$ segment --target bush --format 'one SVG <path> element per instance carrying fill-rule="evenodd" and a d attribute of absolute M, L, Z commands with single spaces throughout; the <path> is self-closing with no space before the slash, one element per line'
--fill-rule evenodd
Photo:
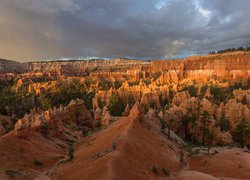
<path fill-rule="evenodd" d="M 224 102 L 229 98 L 233 95 L 232 94 L 230 90 L 231 89 L 224 89 L 217 86 L 211 86 L 211 93 L 214 97 L 214 102 L 218 104 L 218 103 L 223 102 Z"/>
<path fill-rule="evenodd" d="M 190 85 L 192 86 L 188 86 L 187 89 L 191 97 L 197 97 L 198 95 L 198 88 L 195 87 L 195 85 Z"/>
<path fill-rule="evenodd" d="M 159 175 L 159 173 L 158 168 L 157 168 L 154 166 L 153 165 L 151 169 L 154 174 Z"/>
<path fill-rule="evenodd" d="M 105 107 L 104 106 L 106 105 L 106 102 L 101 100 L 101 98 L 99 96 L 97 100 L 98 101 L 98 105 L 101 109 Z"/>
<path fill-rule="evenodd" d="M 112 87 L 113 83 L 109 81 L 102 81 L 104 82 L 99 82 L 98 84 L 98 88 L 100 88 L 100 90 L 105 90 L 105 91 L 110 89 Z"/>
<path fill-rule="evenodd" d="M 118 80 L 114 81 L 114 84 L 113 85 L 115 89 L 119 89 L 122 85 L 122 82 Z"/>
<path fill-rule="evenodd" d="M 68 160 L 69 162 L 73 160 L 74 156 L 74 151 L 73 144 L 71 144 L 70 146 L 69 144 L 68 153 Z"/>
<path fill-rule="evenodd" d="M 8 169 L 6 170 L 5 171 L 5 175 L 9 177 L 9 178 L 13 178 L 18 175 L 20 174 L 18 170 Z"/>
<path fill-rule="evenodd" d="M 44 122 L 43 122 L 41 126 L 41 130 L 42 136 L 43 134 L 46 138 L 48 135 L 49 131 L 49 127 L 48 123 Z"/>
<path fill-rule="evenodd" d="M 129 95 L 128 98 L 128 103 L 131 109 L 132 106 L 133 107 L 136 101 L 133 95 Z"/>
<path fill-rule="evenodd" d="M 121 116 L 121 114 L 122 114 L 124 110 L 124 106 L 122 102 L 119 98 L 117 94 L 113 92 L 110 98 L 110 104 L 108 108 L 110 112 L 111 115 L 114 116 Z"/>
<path fill-rule="evenodd" d="M 93 98 L 95 97 L 95 93 L 94 92 L 91 92 L 87 93 L 84 97 L 84 102 L 87 109 L 87 110 L 91 110 L 93 107 Z"/>
<path fill-rule="evenodd" d="M 243 105 L 247 105 L 248 103 L 248 101 L 246 95 L 244 95 L 241 102 Z"/>
<path fill-rule="evenodd" d="M 164 168 L 162 168 L 162 171 L 164 175 L 168 177 L 169 175 L 170 177 L 170 173 L 169 170 L 168 170 Z"/>
<path fill-rule="evenodd" d="M 163 95 L 161 92 L 159 95 L 159 101 L 162 109 L 163 109 L 166 107 L 164 106 L 168 104 L 168 100 L 166 97 L 164 100 Z"/>
<path fill-rule="evenodd" d="M 36 159 L 33 161 L 33 164 L 36 166 L 43 166 L 43 163 L 40 161 Z"/>

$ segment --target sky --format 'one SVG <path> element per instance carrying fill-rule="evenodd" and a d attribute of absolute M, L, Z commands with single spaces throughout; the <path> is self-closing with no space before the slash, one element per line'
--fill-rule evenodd
<path fill-rule="evenodd" d="M 55 59 L 75 57 L 123 57 L 146 58 L 166 58 L 183 57 L 194 54 L 205 54 L 210 51 L 233 47 L 246 46 L 250 45 L 250 0 L 0 0 L 0 58 L 11 59 L 22 61 L 28 61 L 48 59 Z"/>

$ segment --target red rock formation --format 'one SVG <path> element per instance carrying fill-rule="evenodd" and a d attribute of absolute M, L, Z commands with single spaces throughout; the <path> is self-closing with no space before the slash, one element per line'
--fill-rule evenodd
<path fill-rule="evenodd" d="M 30 114 L 26 114 L 23 119 L 18 120 L 18 121 L 15 125 L 15 135 L 19 137 L 28 137 L 28 136 L 31 131 L 29 130 L 37 130 L 42 132 L 46 131 L 47 134 L 53 137 L 57 137 L 63 134 L 64 130 L 63 129 L 63 123 L 70 124 L 70 123 L 74 123 L 78 126 L 82 128 L 83 131 L 87 131 L 88 129 L 92 129 L 93 125 L 93 121 L 90 113 L 86 108 L 83 101 L 81 100 L 77 100 L 75 101 L 71 101 L 70 104 L 66 107 L 60 106 L 59 108 L 55 108 L 51 109 L 48 111 L 42 111 L 38 109 L 35 109 L 31 110 Z"/>
<path fill-rule="evenodd" d="M 175 95 L 173 99 L 172 98 L 172 103 L 178 106 L 183 102 L 190 98 L 190 96 L 188 92 L 187 91 L 183 91 L 181 92 L 180 92 L 176 94 Z"/>
<path fill-rule="evenodd" d="M 139 120 L 139 121 L 143 120 L 144 116 L 144 113 L 140 106 L 138 102 L 136 102 L 131 110 L 129 115 L 128 118 L 134 118 L 135 120 Z"/>
<path fill-rule="evenodd" d="M 130 113 L 130 108 L 129 104 L 127 104 L 123 113 L 122 112 L 122 116 L 128 116 Z"/>
<path fill-rule="evenodd" d="M 187 59 L 181 60 L 156 61 L 153 61 L 152 66 L 152 72 L 162 72 L 166 70 L 175 70 L 178 74 L 179 77 L 195 79 L 202 79 L 206 80 L 207 78 L 211 78 L 212 76 L 216 76 L 223 79 L 231 79 L 246 78 L 250 76 L 250 63 L 249 61 L 250 53 L 238 53 L 234 54 L 220 54 L 204 56 L 200 56 L 188 57 Z"/>

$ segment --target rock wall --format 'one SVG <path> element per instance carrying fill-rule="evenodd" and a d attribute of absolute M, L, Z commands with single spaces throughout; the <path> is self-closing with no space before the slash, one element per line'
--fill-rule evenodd
<path fill-rule="evenodd" d="M 31 62 L 25 63 L 25 66 L 31 71 L 45 72 L 49 72 L 51 75 L 55 75 L 80 76 L 87 75 L 88 73 L 99 72 L 99 73 L 104 72 L 126 72 L 131 69 L 132 70 L 141 70 L 146 67 L 150 66 L 151 64 L 150 62 L 135 60 L 131 60 L 120 58 L 116 59 L 110 60 L 95 59 L 97 60 L 82 60 L 60 61 L 49 61 L 35 62 Z"/>
<path fill-rule="evenodd" d="M 30 134 L 31 130 L 40 130 L 41 132 L 46 131 L 49 135 L 53 137 L 62 135 L 64 130 L 63 129 L 63 123 L 68 124 L 74 123 L 78 126 L 82 128 L 82 131 L 88 131 L 88 129 L 92 129 L 93 127 L 93 120 L 90 113 L 86 108 L 83 101 L 81 100 L 72 100 L 69 105 L 65 107 L 61 106 L 58 108 L 54 108 L 47 111 L 43 111 L 39 109 L 35 109 L 31 110 L 30 114 L 26 114 L 22 119 L 19 119 L 15 125 L 15 135 L 18 137 L 26 137 Z"/>
<path fill-rule="evenodd" d="M 237 53 L 233 54 L 220 54 L 204 56 L 197 56 L 189 57 L 185 59 L 181 60 L 177 60 L 153 61 L 152 66 L 152 72 L 160 72 L 174 70 L 178 72 L 178 76 L 181 81 L 184 78 L 194 78 L 192 79 L 201 78 L 208 78 L 214 76 L 221 78 L 231 79 L 244 78 L 250 76 L 250 53 Z"/>
<path fill-rule="evenodd" d="M 9 73 L 17 74 L 26 72 L 27 70 L 24 65 L 15 61 L 8 60 L 2 59 L 0 59 L 0 74 L 4 74 Z"/>

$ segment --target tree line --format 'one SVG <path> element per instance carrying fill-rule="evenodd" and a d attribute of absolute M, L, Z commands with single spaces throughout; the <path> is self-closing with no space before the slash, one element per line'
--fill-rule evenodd
<path fill-rule="evenodd" d="M 236 48 L 227 48 L 222 50 L 216 51 L 210 51 L 209 54 L 221 54 L 230 52 L 241 51 L 246 51 L 244 52 L 250 51 L 250 47 L 249 46 L 247 47 L 241 47 L 243 46 Z"/>

